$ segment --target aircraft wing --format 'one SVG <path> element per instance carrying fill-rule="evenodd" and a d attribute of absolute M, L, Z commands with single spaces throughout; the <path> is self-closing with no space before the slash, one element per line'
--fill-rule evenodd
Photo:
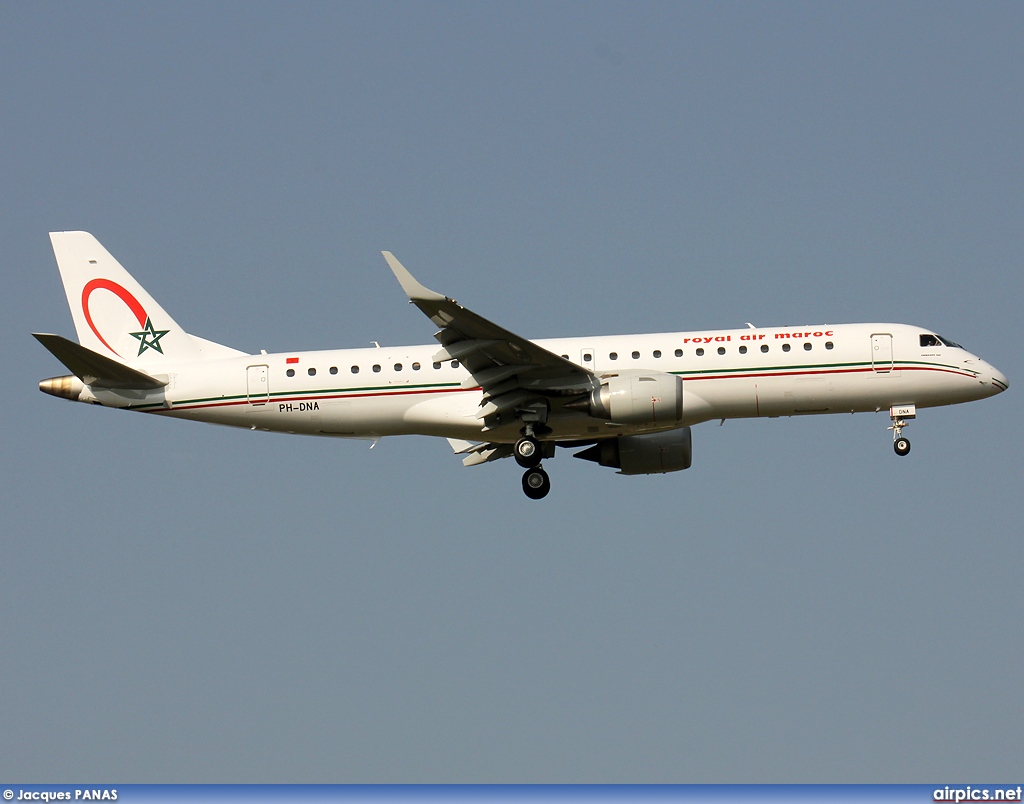
<path fill-rule="evenodd" d="M 478 416 L 490 427 L 500 424 L 502 415 L 559 397 L 574 397 L 589 391 L 597 380 L 591 372 L 478 315 L 450 298 L 423 287 L 390 252 L 384 251 L 383 255 L 410 300 L 441 329 L 434 335 L 443 347 L 434 357 L 435 361 L 459 360 L 471 374 L 471 381 L 482 388 L 484 396 Z"/>

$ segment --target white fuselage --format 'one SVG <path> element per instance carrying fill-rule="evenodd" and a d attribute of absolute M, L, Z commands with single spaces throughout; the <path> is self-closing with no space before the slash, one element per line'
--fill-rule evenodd
<path fill-rule="evenodd" d="M 1005 388 L 1006 379 L 988 363 L 956 346 L 921 346 L 921 336 L 929 330 L 901 324 L 851 324 L 805 327 L 761 328 L 537 340 L 540 346 L 594 372 L 599 377 L 628 369 L 675 374 L 684 380 L 683 420 L 668 427 L 687 426 L 707 420 L 883 410 L 897 404 L 924 407 L 953 404 L 992 396 Z M 153 392 L 130 392 L 85 388 L 82 401 L 219 424 L 269 431 L 356 438 L 408 434 L 481 439 L 484 423 L 478 416 L 483 393 L 457 361 L 434 362 L 440 346 L 424 345 L 235 356 L 167 368 L 168 386 Z M 550 440 L 592 439 L 616 434 L 650 432 L 667 426 L 625 426 L 598 420 L 581 411 L 552 418 Z M 519 435 L 518 422 L 486 433 L 489 442 L 514 442 Z"/>

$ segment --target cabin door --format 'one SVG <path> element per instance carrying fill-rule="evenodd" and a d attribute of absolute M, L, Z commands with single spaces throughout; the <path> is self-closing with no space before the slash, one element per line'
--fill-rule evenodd
<path fill-rule="evenodd" d="M 247 367 L 247 388 L 248 400 L 251 405 L 265 405 L 269 400 L 268 365 L 254 365 Z"/>
<path fill-rule="evenodd" d="M 893 358 L 892 335 L 885 333 L 877 333 L 871 335 L 871 351 L 872 367 L 875 372 L 880 373 L 890 373 L 893 368 Z"/>

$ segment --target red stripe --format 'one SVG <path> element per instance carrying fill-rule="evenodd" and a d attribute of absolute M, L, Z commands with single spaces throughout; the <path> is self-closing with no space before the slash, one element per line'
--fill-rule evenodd
<path fill-rule="evenodd" d="M 315 401 L 337 399 L 351 399 L 355 398 L 401 396 L 419 394 L 454 393 L 473 391 L 479 391 L 480 387 L 468 389 L 449 388 L 445 389 L 425 389 L 402 391 L 374 392 L 355 394 L 318 395 L 286 397 L 275 397 L 265 404 L 306 401 Z M 243 405 L 249 404 L 249 399 L 244 400 L 234 400 L 226 402 L 207 403 L 196 405 L 174 405 L 173 410 L 186 410 Z M 154 412 L 167 412 L 167 408 L 163 410 Z"/>
<path fill-rule="evenodd" d="M 463 389 L 459 388 L 426 389 L 383 391 L 360 393 L 345 393 L 329 395 L 311 395 L 287 397 L 276 397 L 266 404 L 290 402 L 414 395 L 420 394 L 457 393 L 480 391 L 480 387 Z M 754 377 L 775 377 L 859 373 L 870 373 L 875 371 L 871 368 L 857 368 L 855 369 L 839 369 L 815 371 L 805 371 L 725 375 L 709 375 L 683 378 L 687 380 L 736 379 Z M 249 399 L 223 402 L 206 403 L 197 405 L 175 405 L 171 410 L 191 410 L 242 405 L 249 404 Z M 916 371 L 933 371 L 943 373 L 950 373 L 973 379 L 974 375 L 951 369 L 943 369 L 931 367 L 901 367 L 893 370 Z M 169 409 L 162 409 L 154 412 L 167 413 Z"/>
<path fill-rule="evenodd" d="M 300 361 L 298 357 L 290 357 L 286 359 L 286 364 L 296 364 Z"/>
<path fill-rule="evenodd" d="M 810 371 L 782 371 L 759 373 L 725 374 L 711 374 L 683 377 L 684 381 L 695 380 L 726 379 L 797 376 L 857 373 L 869 373 L 888 374 L 894 371 L 933 371 L 943 373 L 950 373 L 975 380 L 976 375 L 953 369 L 925 367 L 896 366 L 889 371 L 877 371 L 872 368 L 841 369 Z"/>

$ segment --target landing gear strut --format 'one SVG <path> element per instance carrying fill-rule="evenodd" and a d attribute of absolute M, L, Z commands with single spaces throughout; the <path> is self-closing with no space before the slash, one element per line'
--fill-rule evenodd
<path fill-rule="evenodd" d="M 549 477 L 543 468 L 539 465 L 529 469 L 523 474 L 522 482 L 524 493 L 531 499 L 538 500 L 543 498 L 549 493 L 551 486 Z"/>
<path fill-rule="evenodd" d="M 517 463 L 526 470 L 522 479 L 523 492 L 531 499 L 538 500 L 544 498 L 549 493 L 551 486 L 549 477 L 540 464 L 544 457 L 553 455 L 553 445 L 540 443 L 536 437 L 538 433 L 543 434 L 552 432 L 544 424 L 547 417 L 547 403 L 542 403 L 520 413 L 524 423 L 520 437 L 513 446 L 513 455 Z"/>
<path fill-rule="evenodd" d="M 902 436 L 902 430 L 907 424 L 906 420 L 916 418 L 916 410 L 914 405 L 905 405 L 903 406 L 894 406 L 890 408 L 890 417 L 893 423 L 888 429 L 893 431 L 893 444 L 895 453 L 900 456 L 905 456 L 910 452 L 911 446 L 909 439 Z"/>

